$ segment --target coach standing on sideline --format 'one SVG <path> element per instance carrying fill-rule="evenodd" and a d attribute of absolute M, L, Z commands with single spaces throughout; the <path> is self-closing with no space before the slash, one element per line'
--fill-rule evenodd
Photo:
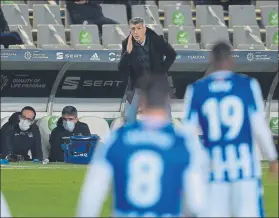
<path fill-rule="evenodd" d="M 128 72 L 130 77 L 127 94 L 127 100 L 125 112 L 125 119 L 126 123 L 130 123 L 136 120 L 137 110 L 139 105 L 139 101 L 140 91 L 137 86 L 138 79 L 144 76 L 147 77 L 152 77 L 153 74 L 162 74 L 167 76 L 167 72 L 175 60 L 176 58 L 176 53 L 169 43 L 165 40 L 163 36 L 157 35 L 154 31 L 149 28 L 145 26 L 145 22 L 143 18 L 137 17 L 131 19 L 129 23 L 131 32 L 129 36 L 122 42 L 122 50 L 121 59 L 119 63 L 118 68 L 120 72 Z M 171 119 L 171 110 L 170 105 L 167 105 L 170 117 Z"/>

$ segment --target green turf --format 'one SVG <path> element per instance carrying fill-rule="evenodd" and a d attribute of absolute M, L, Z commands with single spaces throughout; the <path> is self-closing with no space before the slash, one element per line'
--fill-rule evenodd
<path fill-rule="evenodd" d="M 26 168 L 15 168 L 11 169 L 14 165 L 10 165 L 6 170 L 3 166 L 1 169 L 1 188 L 7 200 L 13 216 L 18 217 L 74 217 L 79 193 L 83 180 L 86 171 L 86 167 L 82 165 L 66 165 L 62 164 L 56 165 L 42 165 L 26 164 Z M 278 217 L 278 183 L 271 179 L 267 174 L 266 168 L 264 171 L 265 204 L 266 213 L 268 217 Z M 110 196 L 104 206 L 102 216 L 110 216 L 111 201 Z"/>

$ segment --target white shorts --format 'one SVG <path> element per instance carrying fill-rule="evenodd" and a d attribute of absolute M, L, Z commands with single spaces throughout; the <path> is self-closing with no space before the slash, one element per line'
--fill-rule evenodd
<path fill-rule="evenodd" d="M 257 179 L 251 180 L 246 180 L 229 183 L 219 183 L 215 182 L 209 183 L 208 192 L 208 197 L 206 210 L 204 212 L 200 217 L 264 217 L 263 198 L 263 190 L 261 180 Z"/>

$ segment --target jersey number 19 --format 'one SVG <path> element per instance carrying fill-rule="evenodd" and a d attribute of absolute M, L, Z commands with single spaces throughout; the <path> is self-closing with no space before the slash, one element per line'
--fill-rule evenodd
<path fill-rule="evenodd" d="M 241 99 L 236 96 L 227 96 L 219 102 L 216 98 L 210 98 L 203 104 L 202 109 L 203 114 L 206 116 L 209 124 L 208 130 L 209 140 L 212 141 L 217 141 L 221 139 L 222 135 L 221 127 L 224 126 L 228 128 L 228 130 L 224 137 L 225 140 L 231 140 L 238 136 L 243 124 L 244 118 L 244 108 Z"/>
<path fill-rule="evenodd" d="M 242 100 L 236 96 L 228 96 L 219 101 L 215 98 L 211 98 L 206 101 L 202 107 L 203 114 L 207 117 L 208 123 L 208 139 L 213 142 L 221 140 L 222 136 L 224 141 L 234 140 L 239 134 L 242 128 L 244 120 L 244 108 Z M 214 175 L 214 181 L 222 181 L 224 178 L 224 172 L 227 171 L 228 179 L 233 180 L 238 179 L 240 175 L 239 172 L 240 168 L 242 171 L 242 178 L 250 178 L 252 173 L 250 161 L 251 156 L 248 145 L 249 144 L 243 143 L 239 145 L 227 144 L 229 145 L 225 145 L 224 150 L 220 146 L 216 145 L 212 148 L 212 171 Z M 228 128 L 227 132 L 223 136 L 222 132 L 222 126 Z M 224 155 L 225 161 L 223 158 Z"/>

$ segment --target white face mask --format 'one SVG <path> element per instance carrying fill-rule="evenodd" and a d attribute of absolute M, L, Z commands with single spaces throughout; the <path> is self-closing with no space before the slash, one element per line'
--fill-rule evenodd
<path fill-rule="evenodd" d="M 27 120 L 21 119 L 20 118 L 19 127 L 22 131 L 26 131 L 30 128 L 31 124 L 31 122 Z"/>
<path fill-rule="evenodd" d="M 72 132 L 73 132 L 73 131 L 75 127 L 75 122 L 71 121 L 67 120 L 69 121 L 63 121 L 63 126 L 67 131 Z"/>

